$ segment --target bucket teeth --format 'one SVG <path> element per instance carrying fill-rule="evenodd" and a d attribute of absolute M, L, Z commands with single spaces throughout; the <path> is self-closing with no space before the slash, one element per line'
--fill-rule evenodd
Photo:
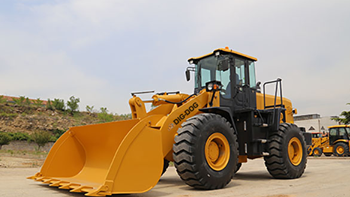
<path fill-rule="evenodd" d="M 45 183 L 49 184 L 56 181 L 60 181 L 56 179 L 43 179 L 42 182 Z"/>
<path fill-rule="evenodd" d="M 64 181 L 52 181 L 50 185 L 49 186 L 55 187 L 59 187 L 61 183 L 62 184 L 65 184 L 70 182 Z"/>
<path fill-rule="evenodd" d="M 80 186 L 74 189 L 70 190 L 70 192 L 78 193 L 81 192 L 85 192 L 83 190 L 89 189 L 93 189 L 93 187 L 87 186 Z"/>
<path fill-rule="evenodd" d="M 41 177 L 42 177 L 42 174 L 38 172 L 39 173 L 37 173 L 33 176 L 27 177 L 27 179 L 31 179 L 36 180 L 36 178 Z"/>
<path fill-rule="evenodd" d="M 35 180 L 38 181 L 42 181 L 46 178 L 44 177 L 36 177 Z"/>
<path fill-rule="evenodd" d="M 66 184 L 60 184 L 59 190 L 60 189 L 73 189 L 78 187 L 82 185 L 79 184 L 70 183 Z"/>
<path fill-rule="evenodd" d="M 89 192 L 84 195 L 86 196 L 101 196 L 112 195 L 112 193 L 108 190 L 108 186 L 106 185 L 101 185 L 98 189 L 87 191 L 88 190 L 84 190 L 85 192 Z"/>

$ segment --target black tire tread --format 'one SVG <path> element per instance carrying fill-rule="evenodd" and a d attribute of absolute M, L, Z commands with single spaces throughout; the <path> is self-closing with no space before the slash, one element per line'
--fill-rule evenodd
<path fill-rule="evenodd" d="M 204 114 L 199 114 L 188 119 L 181 126 L 183 127 L 178 130 L 178 134 L 175 138 L 175 142 L 173 146 L 173 152 L 174 164 L 176 168 L 177 172 L 182 180 L 188 185 L 198 189 L 217 189 L 222 188 L 228 184 L 231 180 L 234 174 L 234 170 L 229 178 L 222 183 L 213 184 L 206 181 L 201 173 L 198 172 L 199 168 L 195 163 L 194 149 L 192 145 L 196 144 L 201 134 L 201 130 L 204 126 L 204 123 L 211 119 L 221 121 L 234 130 L 229 122 L 223 117 L 219 115 L 215 114 L 207 113 L 202 113 Z M 238 147 L 237 138 L 235 134 L 233 140 L 237 146 L 234 147 Z M 238 153 L 237 156 L 237 162 L 238 160 Z"/>
<path fill-rule="evenodd" d="M 269 172 L 274 178 L 287 179 L 298 178 L 303 174 L 306 167 L 306 158 L 305 160 L 305 164 L 303 168 L 300 172 L 296 174 L 292 174 L 285 161 L 283 157 L 283 140 L 286 133 L 289 130 L 297 127 L 296 125 L 288 123 L 282 123 L 277 131 L 269 135 L 269 156 L 265 156 L 264 158 L 265 162 L 265 166 L 266 166 Z M 302 138 L 302 143 L 306 143 L 304 137 L 301 133 L 301 131 L 300 130 L 300 134 Z M 304 153 L 305 155 L 306 151 L 306 149 Z"/>
<path fill-rule="evenodd" d="M 335 146 L 334 144 L 334 156 L 341 157 L 347 156 L 349 153 L 349 147 L 346 143 L 342 142 L 338 142 Z M 344 150 L 344 153 L 342 154 L 338 154 L 336 150 L 336 148 L 339 146 L 343 146 Z"/>

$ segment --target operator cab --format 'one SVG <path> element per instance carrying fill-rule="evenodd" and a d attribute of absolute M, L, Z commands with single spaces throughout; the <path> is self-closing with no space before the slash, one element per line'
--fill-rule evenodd
<path fill-rule="evenodd" d="M 205 88 L 207 82 L 214 81 L 220 81 L 222 85 L 222 88 L 220 92 L 220 105 L 223 107 L 230 107 L 235 113 L 244 110 L 256 110 L 256 93 L 257 89 L 256 85 L 255 68 L 255 64 L 256 58 L 231 50 L 227 48 L 220 48 L 215 50 L 211 53 L 200 57 L 192 58 L 188 60 L 190 64 L 194 64 L 194 67 L 189 67 L 186 72 L 187 81 L 189 78 L 189 71 L 195 71 L 195 93 L 198 93 Z"/>
<path fill-rule="evenodd" d="M 335 125 L 337 126 L 333 126 L 329 127 L 329 138 L 330 142 L 328 143 L 332 144 L 338 140 L 350 140 L 350 126 L 346 125 Z"/>

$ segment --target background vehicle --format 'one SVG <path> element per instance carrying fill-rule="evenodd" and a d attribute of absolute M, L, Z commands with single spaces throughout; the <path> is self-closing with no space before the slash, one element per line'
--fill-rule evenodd
<path fill-rule="evenodd" d="M 323 153 L 327 156 L 331 156 L 332 154 L 335 156 L 345 156 L 349 155 L 349 149 L 350 129 L 350 125 L 335 125 L 329 127 L 328 126 L 329 130 L 328 136 L 319 138 L 313 138 L 312 141 L 312 146 L 310 146 L 308 150 L 310 156 L 311 155 L 319 156 Z"/>
<path fill-rule="evenodd" d="M 323 148 L 329 146 L 329 139 L 328 137 L 324 137 L 322 132 L 313 132 L 311 133 L 312 137 L 312 145 L 308 147 L 308 154 L 311 156 L 321 156 L 323 152 Z M 328 156 L 330 156 L 329 154 Z"/>
<path fill-rule="evenodd" d="M 168 93 L 159 93 L 152 96 L 152 100 L 143 101 L 135 95 L 145 92 L 133 93 L 129 102 L 133 119 L 125 121 L 77 127 L 70 128 L 53 146 L 40 172 L 30 178 L 64 189 L 69 189 L 73 192 L 87 192 L 87 196 L 101 196 L 114 194 L 146 192 L 156 185 L 161 175 L 166 169 L 169 161 L 173 161 L 180 177 L 187 184 L 193 187 L 203 189 L 217 189 L 222 188 L 228 184 L 241 165 L 249 159 L 264 157 L 266 166 L 269 172 L 273 177 L 286 179 L 297 178 L 301 176 L 305 170 L 307 157 L 304 133 L 293 122 L 293 115 L 295 111 L 292 107 L 291 101 L 282 97 L 281 79 L 263 83 L 263 94 L 258 90 L 255 78 L 255 64 L 256 58 L 225 48 L 220 48 L 204 56 L 188 59 L 195 66 L 187 68 L 186 75 L 188 81 L 190 77 L 190 71 L 195 71 L 195 89 L 192 95 L 182 94 L 178 92 Z M 268 83 L 275 85 L 275 95 L 265 95 L 265 87 Z M 146 113 L 145 103 L 151 103 L 157 107 Z"/>

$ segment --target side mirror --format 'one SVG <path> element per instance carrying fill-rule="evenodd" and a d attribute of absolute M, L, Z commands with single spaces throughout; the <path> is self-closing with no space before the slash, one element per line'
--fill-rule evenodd
<path fill-rule="evenodd" d="M 188 81 L 190 81 L 190 70 L 187 69 L 185 72 L 187 82 Z"/>
<path fill-rule="evenodd" d="M 256 87 L 257 92 L 261 92 L 261 86 L 260 88 L 261 82 L 259 82 L 261 81 L 257 82 Z"/>
<path fill-rule="evenodd" d="M 195 71 L 195 67 L 187 67 L 186 72 L 185 70 L 186 80 L 189 81 L 190 79 L 190 71 L 194 71 L 193 72 Z"/>

